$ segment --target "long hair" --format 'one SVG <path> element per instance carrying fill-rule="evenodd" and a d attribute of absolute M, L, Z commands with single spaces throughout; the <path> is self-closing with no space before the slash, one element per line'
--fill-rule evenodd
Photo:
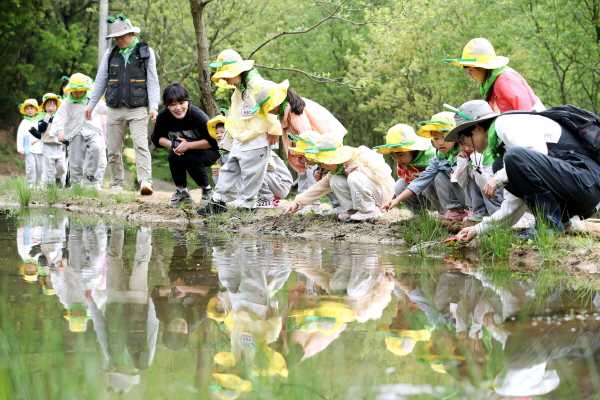
<path fill-rule="evenodd" d="M 297 115 L 301 115 L 303 112 L 303 110 L 306 106 L 306 104 L 299 94 L 290 89 L 288 89 L 286 99 L 290 105 L 291 109 L 291 113 L 292 112 Z"/>

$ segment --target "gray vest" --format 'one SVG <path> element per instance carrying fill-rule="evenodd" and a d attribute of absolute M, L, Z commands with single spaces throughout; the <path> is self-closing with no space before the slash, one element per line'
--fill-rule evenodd
<path fill-rule="evenodd" d="M 128 64 L 119 52 L 118 46 L 114 46 L 109 56 L 108 63 L 108 81 L 105 96 L 107 106 L 112 107 L 118 107 L 124 104 L 130 108 L 143 107 L 147 107 L 149 103 L 147 89 L 147 75 L 146 66 L 147 58 L 141 58 L 140 49 L 145 46 L 144 54 L 149 54 L 146 43 L 140 42 L 135 47 L 129 57 L 129 62 Z"/>

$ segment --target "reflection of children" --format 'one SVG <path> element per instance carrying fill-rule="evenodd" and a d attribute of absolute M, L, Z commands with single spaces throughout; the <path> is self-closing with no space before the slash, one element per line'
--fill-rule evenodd
<path fill-rule="evenodd" d="M 421 194 L 429 185 L 434 184 L 440 202 L 443 208 L 448 210 L 441 218 L 448 220 L 462 221 L 467 215 L 465 211 L 466 201 L 464 190 L 455 182 L 451 182 L 450 175 L 456 164 L 456 156 L 460 150 L 457 143 L 444 142 L 444 136 L 448 130 L 454 126 L 453 112 L 442 112 L 432 116 L 432 120 L 419 122 L 420 128 L 418 132 L 419 136 L 430 138 L 438 151 L 437 156 L 430 160 L 429 166 L 422 172 L 418 178 L 412 181 L 402 193 L 382 206 L 382 210 L 389 210 L 412 196 Z"/>
<path fill-rule="evenodd" d="M 102 152 L 102 128 L 99 117 L 99 113 L 106 113 L 106 105 L 102 100 L 98 103 L 99 107 L 95 109 L 91 121 L 86 120 L 84 115 L 89 98 L 89 93 L 92 89 L 92 79 L 78 72 L 70 78 L 70 82 L 65 91 L 68 95 L 54 118 L 50 135 L 56 137 L 60 143 L 69 139 L 69 165 L 70 177 L 72 185 L 77 185 L 83 182 L 87 185 L 96 189 L 101 189 L 101 183 L 96 177 L 101 157 L 106 157 Z"/>
<path fill-rule="evenodd" d="M 431 159 L 435 157 L 435 149 L 430 141 L 425 138 L 417 136 L 412 127 L 405 124 L 397 124 L 389 129 L 386 136 L 386 144 L 373 148 L 382 154 L 390 154 L 393 159 L 397 164 L 398 180 L 395 185 L 395 196 L 400 195 L 413 180 L 419 177 L 421 173 L 428 167 Z M 430 185 L 424 189 L 422 193 L 407 199 L 402 203 L 414 214 L 419 214 L 432 206 L 441 213 L 443 209 L 439 201 L 435 189 L 435 185 Z"/>
<path fill-rule="evenodd" d="M 17 134 L 17 150 L 25 160 L 26 170 L 26 181 L 31 188 L 34 184 L 40 184 L 42 181 L 43 167 L 43 145 L 40 140 L 36 138 L 29 130 L 37 128 L 38 122 L 36 116 L 39 112 L 37 100 L 33 99 L 28 99 L 18 107 L 21 113 L 24 117 L 23 121 L 20 123 Z"/>

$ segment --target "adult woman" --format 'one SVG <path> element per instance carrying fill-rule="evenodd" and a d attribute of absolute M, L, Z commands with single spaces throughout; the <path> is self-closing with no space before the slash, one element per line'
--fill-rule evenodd
<path fill-rule="evenodd" d="M 212 138 L 208 132 L 206 124 L 209 120 L 208 116 L 197 107 L 190 105 L 190 99 L 188 91 L 181 83 L 174 82 L 163 91 L 163 101 L 166 108 L 159 112 L 152 136 L 152 141 L 157 148 L 171 148 L 172 150 L 168 157 L 169 165 L 174 182 L 177 188 L 168 205 L 174 207 L 194 202 L 187 188 L 187 174 L 203 189 L 202 200 L 209 200 L 212 192 L 205 168 L 211 166 L 219 157 L 217 142 Z"/>
<path fill-rule="evenodd" d="M 509 58 L 496 55 L 494 48 L 488 40 L 483 38 L 476 38 L 468 42 L 463 51 L 462 58 L 458 59 L 442 59 L 446 62 L 463 67 L 468 74 L 476 81 L 480 83 L 480 92 L 495 112 L 500 113 L 513 110 L 532 111 L 540 111 L 546 109 L 522 76 L 508 66 Z"/>

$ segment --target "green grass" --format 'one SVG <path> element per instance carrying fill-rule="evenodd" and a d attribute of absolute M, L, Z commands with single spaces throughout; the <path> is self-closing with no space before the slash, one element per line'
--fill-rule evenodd
<path fill-rule="evenodd" d="M 425 242 L 445 239 L 449 232 L 443 227 L 439 221 L 432 217 L 429 213 L 425 212 L 410 219 L 400 223 L 401 227 L 401 233 L 408 244 L 412 245 Z"/>
<path fill-rule="evenodd" d="M 137 198 L 135 192 L 128 191 L 124 191 L 116 195 L 113 195 L 109 198 L 113 201 L 118 204 L 125 204 L 132 203 L 136 202 Z"/>
<path fill-rule="evenodd" d="M 536 233 L 534 240 L 534 244 L 544 261 L 552 261 L 556 260 L 557 256 L 558 244 L 557 239 L 560 234 L 553 229 L 554 225 L 544 218 L 540 217 L 538 212 L 537 222 L 535 227 Z"/>
<path fill-rule="evenodd" d="M 49 205 L 51 206 L 57 203 L 62 198 L 62 194 L 60 190 L 57 185 L 53 184 L 52 185 L 48 185 L 45 189 L 45 198 Z"/>
<path fill-rule="evenodd" d="M 26 183 L 25 178 L 23 177 L 18 177 L 20 178 L 12 179 L 6 179 L 1 181 L 0 184 L 0 191 L 4 192 L 9 191 L 16 191 L 22 183 Z"/>
<path fill-rule="evenodd" d="M 76 185 L 72 187 L 71 191 L 74 196 L 83 197 L 95 197 L 93 198 L 99 197 L 99 193 L 98 190 L 91 188 L 84 187 L 83 185 Z"/>
<path fill-rule="evenodd" d="M 33 189 L 29 187 L 29 186 L 25 180 L 20 180 L 16 189 L 17 199 L 18 203 L 24 207 L 30 206 L 29 205 L 33 196 Z"/>
<path fill-rule="evenodd" d="M 481 256 L 490 256 L 499 259 L 507 259 L 512 249 L 513 234 L 505 223 L 496 227 L 480 237 L 478 241 L 478 251 Z"/>

